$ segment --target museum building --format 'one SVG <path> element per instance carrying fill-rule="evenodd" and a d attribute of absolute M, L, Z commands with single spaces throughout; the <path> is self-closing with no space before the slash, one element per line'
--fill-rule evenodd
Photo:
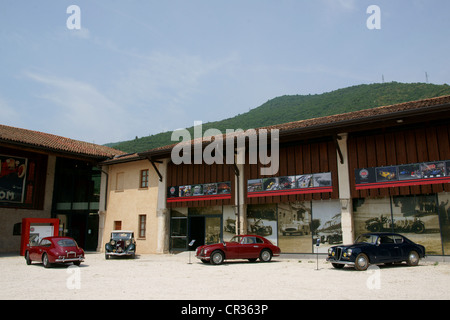
<path fill-rule="evenodd" d="M 162 147 L 143 152 L 109 159 L 101 163 L 102 171 L 108 174 L 103 244 L 112 229 L 133 229 L 138 236 L 138 253 L 162 253 L 170 251 L 191 250 L 200 245 L 229 240 L 235 234 L 249 233 L 262 235 L 280 247 L 283 253 L 315 253 L 315 243 L 320 239 L 319 252 L 326 253 L 329 246 L 353 241 L 359 234 L 370 231 L 396 231 L 425 246 L 429 255 L 450 255 L 450 96 L 433 98 L 266 127 L 254 131 L 256 138 L 244 131 L 244 144 L 238 142 L 242 135 L 217 135 L 215 139 L 192 140 L 182 149 L 184 162 L 176 164 L 172 159 L 172 152 L 179 144 Z M 252 153 L 255 141 L 259 151 L 267 140 L 258 139 L 263 131 L 270 135 L 277 131 L 276 139 L 270 140 L 267 152 L 255 157 Z M 277 146 L 279 164 L 272 173 L 262 172 L 273 164 L 275 146 Z M 212 155 L 214 162 L 197 157 L 199 153 Z M 226 160 L 244 156 L 244 162 Z"/>
<path fill-rule="evenodd" d="M 22 219 L 40 219 L 59 218 L 56 234 L 70 236 L 76 239 L 80 246 L 88 250 L 98 250 L 100 197 L 102 173 L 96 164 L 109 158 L 123 154 L 123 152 L 102 146 L 45 133 L 8 126 L 0 124 L 0 253 L 13 253 L 18 252 L 21 244 Z"/>
<path fill-rule="evenodd" d="M 243 131 L 191 140 L 138 153 L 129 154 L 106 147 L 34 131 L 0 125 L 0 252 L 19 252 L 22 218 L 59 218 L 59 234 L 74 237 L 85 250 L 103 251 L 112 230 L 132 230 L 136 236 L 137 254 L 192 250 L 200 245 L 230 240 L 233 235 L 248 233 L 262 235 L 280 247 L 283 253 L 326 253 L 329 246 L 353 241 L 358 235 L 370 231 L 396 231 L 425 246 L 429 255 L 450 255 L 450 96 L 433 98 Z M 173 155 L 182 155 L 183 162 L 174 161 Z"/>

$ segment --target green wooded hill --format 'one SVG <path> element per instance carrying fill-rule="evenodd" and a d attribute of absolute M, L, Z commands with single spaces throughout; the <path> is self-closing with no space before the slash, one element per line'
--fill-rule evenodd
<path fill-rule="evenodd" d="M 364 84 L 341 89 L 321 94 L 307 95 L 286 95 L 274 98 L 261 105 L 247 112 L 225 120 L 203 123 L 202 127 L 203 131 L 213 127 L 225 133 L 225 129 L 244 129 L 255 128 L 301 120 L 349 112 L 411 101 L 446 95 L 450 95 L 450 86 L 446 84 L 440 85 L 421 83 L 405 83 L 391 82 L 388 83 Z M 167 145 L 178 143 L 170 140 L 172 132 L 163 132 L 157 134 L 132 140 L 106 144 L 109 146 L 125 152 L 140 152 Z M 193 127 L 188 128 L 193 138 Z"/>

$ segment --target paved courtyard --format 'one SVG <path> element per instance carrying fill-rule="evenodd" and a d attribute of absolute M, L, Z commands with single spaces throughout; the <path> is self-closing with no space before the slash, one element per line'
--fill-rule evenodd
<path fill-rule="evenodd" d="M 300 258 L 288 255 L 274 258 L 270 263 L 251 263 L 241 260 L 233 261 L 217 266 L 203 264 L 195 258 L 193 253 L 184 252 L 179 254 L 155 255 L 140 255 L 135 260 L 123 259 L 115 259 L 105 260 L 102 253 L 87 253 L 85 262 L 79 267 L 71 266 L 56 266 L 45 270 L 42 264 L 34 263 L 28 267 L 23 257 L 8 255 L 0 256 L 0 269 L 2 273 L 0 280 L 0 299 L 41 299 L 82 300 L 101 299 L 190 300 L 256 300 L 357 299 L 371 300 L 384 299 L 450 299 L 450 263 L 441 261 L 437 258 L 421 260 L 420 266 L 408 268 L 407 264 L 376 267 L 365 272 L 358 272 L 349 267 L 339 270 L 335 269 L 321 257 L 317 263 L 315 258 Z"/>

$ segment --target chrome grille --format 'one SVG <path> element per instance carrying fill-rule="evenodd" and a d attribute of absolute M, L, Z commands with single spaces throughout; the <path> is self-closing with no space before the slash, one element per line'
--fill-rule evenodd
<path fill-rule="evenodd" d="M 335 258 L 336 260 L 340 260 L 341 258 L 342 252 L 342 248 L 338 247 L 336 249 L 336 254 Z"/>

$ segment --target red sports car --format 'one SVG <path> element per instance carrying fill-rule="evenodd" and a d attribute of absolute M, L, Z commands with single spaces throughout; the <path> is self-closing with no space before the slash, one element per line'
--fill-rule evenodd
<path fill-rule="evenodd" d="M 256 235 L 238 235 L 233 237 L 230 241 L 216 244 L 199 246 L 196 251 L 196 257 L 204 263 L 209 263 L 217 265 L 223 263 L 224 260 L 229 259 L 247 259 L 252 262 L 256 261 L 258 258 L 263 262 L 269 262 L 273 256 L 279 256 L 281 251 L 279 247 L 273 245 L 270 241 L 263 237 Z"/>
<path fill-rule="evenodd" d="M 25 253 L 26 264 L 30 265 L 34 261 L 42 262 L 45 268 L 49 267 L 54 263 L 68 263 L 72 262 L 77 266 L 84 261 L 84 253 L 83 249 L 79 248 L 75 240 L 69 237 L 54 236 L 50 237 L 44 237 L 37 246 L 28 246 Z"/>

